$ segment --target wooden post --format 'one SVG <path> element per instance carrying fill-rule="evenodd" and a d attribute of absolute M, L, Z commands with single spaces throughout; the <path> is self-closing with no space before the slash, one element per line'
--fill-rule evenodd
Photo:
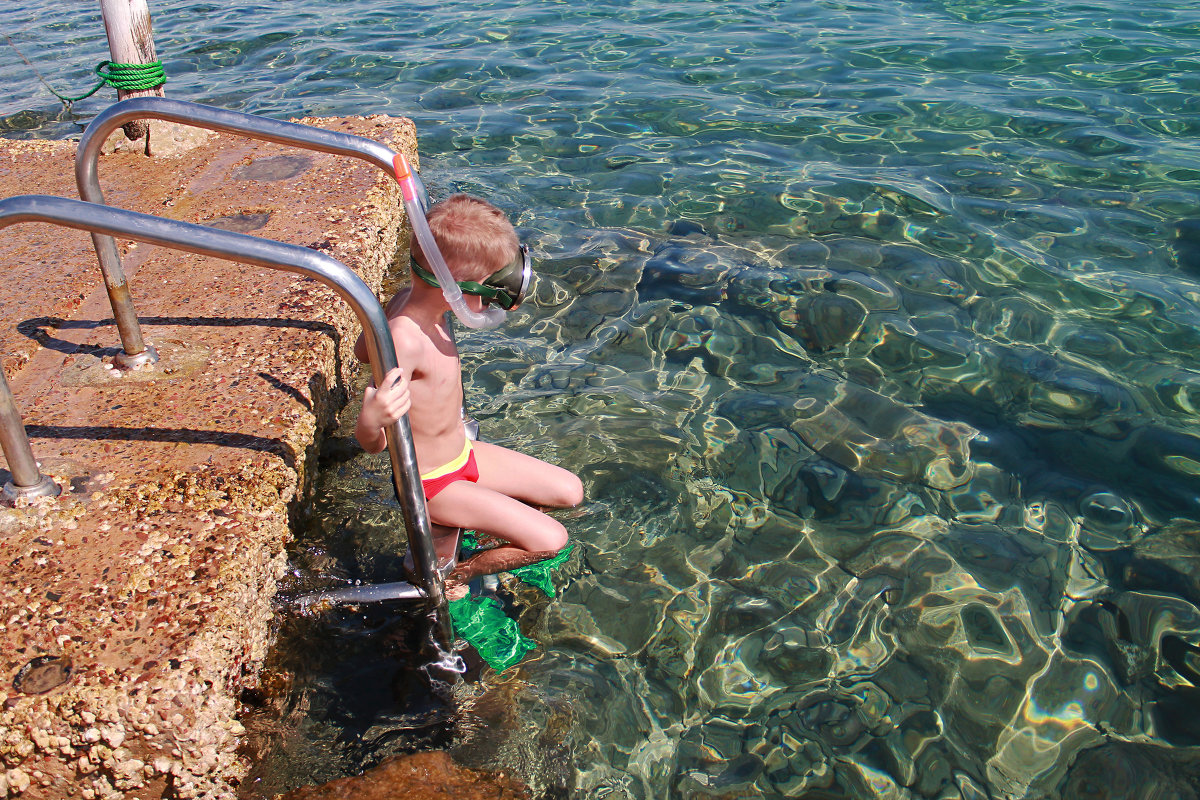
<path fill-rule="evenodd" d="M 151 18 L 146 0 L 100 0 L 102 14 L 109 45 L 110 58 L 114 63 L 145 64 L 157 61 L 153 40 Z M 144 120 L 136 120 L 122 127 L 129 140 L 136 140 L 148 135 L 149 123 Z M 130 91 L 118 89 L 118 101 L 127 97 L 152 96 L 165 96 L 161 86 L 155 89 Z"/>

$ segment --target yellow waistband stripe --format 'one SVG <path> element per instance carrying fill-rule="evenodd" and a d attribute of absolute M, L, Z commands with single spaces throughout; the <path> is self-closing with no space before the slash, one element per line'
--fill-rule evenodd
<path fill-rule="evenodd" d="M 472 449 L 470 439 L 465 439 L 463 450 L 456 458 L 444 465 L 426 473 L 421 473 L 420 480 L 430 480 L 444 476 L 460 469 L 466 465 Z"/>

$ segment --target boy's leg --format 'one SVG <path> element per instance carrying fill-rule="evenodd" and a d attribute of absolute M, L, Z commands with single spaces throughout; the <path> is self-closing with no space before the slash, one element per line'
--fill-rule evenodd
<path fill-rule="evenodd" d="M 466 481 L 457 481 L 447 486 L 427 503 L 431 522 L 437 525 L 474 530 L 500 538 L 522 549 L 533 552 L 556 551 L 565 546 L 567 539 L 566 530 L 560 523 L 532 506 L 484 486 Z"/>
<path fill-rule="evenodd" d="M 510 570 L 550 558 L 567 544 L 567 533 L 562 525 L 544 513 L 519 500 L 484 486 L 466 481 L 456 481 L 445 488 L 428 502 L 430 518 L 435 524 L 475 530 L 511 542 L 483 552 L 460 565 L 451 575 L 451 581 L 465 582 L 476 576 Z"/>
<path fill-rule="evenodd" d="M 478 485 L 523 502 L 536 506 L 560 508 L 573 507 L 582 502 L 583 492 L 581 483 L 577 476 L 569 471 L 528 455 L 486 442 L 474 442 L 473 446 L 479 473 Z"/>

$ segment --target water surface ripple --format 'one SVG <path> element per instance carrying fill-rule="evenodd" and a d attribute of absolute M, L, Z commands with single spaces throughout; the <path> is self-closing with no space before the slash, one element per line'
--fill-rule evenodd
<path fill-rule="evenodd" d="M 1200 547 L 1200 363 L 1200 10 L 1183 0 L 1018 3 L 987 0 L 456 2 L 219 3 L 155 0 L 155 26 L 172 96 L 274 116 L 390 113 L 414 118 L 432 194 L 479 192 L 511 212 L 540 259 L 536 298 L 501 331 L 463 334 L 469 401 L 486 437 L 565 465 L 585 477 L 588 504 L 564 519 L 582 547 L 552 602 L 519 589 L 513 607 L 541 648 L 515 672 L 485 678 L 467 699 L 461 759 L 517 773 L 552 797 L 1197 798 L 1200 781 Z M 328 469 L 312 535 L 297 549 L 296 568 L 306 579 L 395 580 L 396 514 L 383 461 L 353 457 Z M 297 737 L 325 743 L 272 778 L 280 787 L 354 771 L 387 749 L 423 745 L 420 737 L 395 742 L 405 714 L 343 699 L 373 682 L 317 670 L 306 695 L 293 699 L 279 751 L 297 754 Z M 60 92 L 84 86 L 105 45 L 93 4 L 14 2 L 0 10 L 4 31 Z M 70 136 L 112 97 L 83 101 L 67 116 L 7 45 L 0 62 L 12 94 L 0 103 L 0 131 L 13 136 Z"/>

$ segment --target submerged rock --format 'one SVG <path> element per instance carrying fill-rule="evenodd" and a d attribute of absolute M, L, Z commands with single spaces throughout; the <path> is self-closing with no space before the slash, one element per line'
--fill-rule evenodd
<path fill-rule="evenodd" d="M 360 776 L 338 779 L 320 786 L 301 787 L 281 795 L 279 800 L 391 800 L 397 797 L 410 797 L 431 800 L 526 800 L 531 796 L 525 787 L 502 773 L 487 773 L 458 766 L 444 750 L 393 757 Z"/>
<path fill-rule="evenodd" d="M 889 398 L 851 383 L 832 383 L 822 386 L 822 381 L 814 377 L 805 388 L 813 390 L 796 402 L 796 416 L 790 425 L 809 447 L 848 469 L 867 475 L 905 482 L 919 482 L 936 489 L 949 489 L 967 483 L 973 474 L 969 444 L 978 431 L 963 423 L 942 421 L 907 407 Z"/>

